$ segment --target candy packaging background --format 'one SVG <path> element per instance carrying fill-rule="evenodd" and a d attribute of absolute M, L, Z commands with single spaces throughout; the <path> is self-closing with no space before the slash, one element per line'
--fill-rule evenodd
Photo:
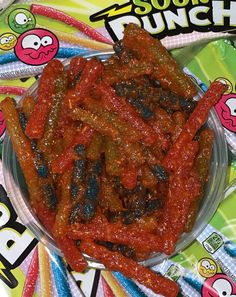
<path fill-rule="evenodd" d="M 223 201 L 214 216 L 200 236 L 186 249 L 175 256 L 152 268 L 178 282 L 181 288 L 181 296 L 210 296 L 209 289 L 217 282 L 220 288 L 226 288 L 228 296 L 236 296 L 236 272 L 235 268 L 236 258 L 236 232 L 234 208 L 236 201 L 235 185 L 236 171 L 236 86 L 236 78 L 235 69 L 236 51 L 234 45 L 235 39 L 232 31 L 224 32 L 232 29 L 228 25 L 213 33 L 211 27 L 203 33 L 197 29 L 192 32 L 165 32 L 166 36 L 162 40 L 163 44 L 168 48 L 185 69 L 197 82 L 204 91 L 212 80 L 219 79 L 226 81 L 229 87 L 227 92 L 218 105 L 217 110 L 224 126 L 230 154 L 229 165 L 229 188 Z M 95 16 L 103 11 L 112 13 L 110 7 L 114 4 L 112 19 L 118 18 L 121 13 L 128 15 L 136 1 L 103 1 L 99 3 L 93 0 L 81 1 L 68 0 L 66 4 L 61 1 L 42 1 L 13 1 L 0 1 L 0 74 L 0 101 L 8 94 L 17 98 L 35 81 L 46 63 L 47 59 L 40 63 L 27 60 L 20 54 L 25 48 L 21 46 L 26 44 L 26 38 L 29 34 L 42 32 L 40 43 L 49 40 L 53 45 L 57 45 L 57 49 L 50 59 L 54 56 L 62 60 L 75 55 L 101 50 L 111 49 L 113 41 L 106 27 L 108 20 L 101 17 L 97 22 L 91 21 L 91 15 Z M 46 296 L 96 296 L 100 297 L 125 296 L 157 296 L 146 288 L 126 278 L 120 273 L 90 269 L 83 274 L 73 272 L 60 257 L 51 252 L 36 240 L 31 232 L 21 224 L 5 192 L 1 186 L 0 191 L 0 210 L 8 214 L 8 220 L 3 221 L 0 216 L 0 288 L 1 296 Z M 16 234 L 15 250 L 10 248 L 7 252 L 5 247 L 9 239 L 8 228 Z M 0 140 L 4 139 L 5 125 L 0 113 Z M 0 164 L 0 183 L 4 186 L 4 181 Z M 231 1 L 223 1 L 229 10 Z M 46 47 L 35 48 L 35 54 Z M 185 3 L 189 2 L 185 9 L 189 9 L 191 0 Z M 27 18 L 21 20 L 22 14 Z M 210 0 L 207 5 L 212 5 Z"/>

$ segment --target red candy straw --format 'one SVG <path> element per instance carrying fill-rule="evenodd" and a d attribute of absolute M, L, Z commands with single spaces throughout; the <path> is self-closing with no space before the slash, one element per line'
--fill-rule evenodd
<path fill-rule="evenodd" d="M 20 96 L 21 95 L 26 91 L 26 88 L 13 86 L 0 86 L 0 94 L 12 94 Z"/>
<path fill-rule="evenodd" d="M 112 44 L 112 42 L 94 29 L 86 24 L 76 19 L 61 11 L 54 9 L 54 8 L 41 5 L 40 5 L 35 4 L 31 5 L 31 12 L 34 14 L 42 15 L 55 20 L 60 21 L 76 28 L 89 37 L 94 40 L 109 44 Z"/>
<path fill-rule="evenodd" d="M 27 273 L 26 277 L 22 294 L 22 297 L 32 297 L 35 291 L 35 288 L 39 272 L 39 266 L 38 251 L 38 247 L 36 247 L 32 256 L 32 257 Z"/>
<path fill-rule="evenodd" d="M 115 296 L 112 291 L 112 290 L 106 281 L 102 276 L 101 278 L 102 282 L 103 292 L 105 297 L 115 297 Z"/>

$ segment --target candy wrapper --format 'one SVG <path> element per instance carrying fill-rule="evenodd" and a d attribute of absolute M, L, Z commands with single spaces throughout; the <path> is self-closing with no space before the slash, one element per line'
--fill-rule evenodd
<path fill-rule="evenodd" d="M 236 25 L 235 13 L 236 9 L 236 1 L 208 0 L 138 1 L 134 0 L 100 1 L 87 0 L 83 1 L 42 1 L 0 1 L 0 101 L 8 94 L 18 99 L 35 81 L 47 62 L 56 57 L 62 61 L 73 56 L 98 51 L 111 50 L 114 42 L 122 37 L 125 24 L 132 22 L 144 27 L 148 32 L 157 38 L 169 49 L 188 74 L 192 76 L 204 92 L 211 81 L 218 79 L 226 82 L 229 88 L 215 108 L 224 127 L 230 151 L 229 166 L 229 187 L 225 193 L 225 198 L 207 226 L 194 242 L 185 250 L 155 266 L 152 269 L 176 281 L 181 288 L 179 296 L 199 297 L 222 296 L 236 296 L 236 242 L 235 209 L 236 197 L 235 189 L 236 167 L 236 87 L 235 61 L 236 57 L 234 30 Z M 6 296 L 18 297 L 43 296 L 124 297 L 129 296 L 133 297 L 158 296 L 148 289 L 116 272 L 89 269 L 83 273 L 76 273 L 69 268 L 64 260 L 37 241 L 33 234 L 21 222 L 11 204 L 10 199 L 4 189 L 4 181 L 0 164 L 0 200 L 0 292 Z M 0 111 L 0 141 L 4 139 L 5 127 L 4 120 Z"/>
<path fill-rule="evenodd" d="M 0 3 L 0 14 L 11 5 L 14 1 L 15 0 L 1 0 Z"/>
<path fill-rule="evenodd" d="M 230 148 L 233 153 L 236 154 L 236 89 L 235 87 L 236 77 L 234 69 L 233 71 L 234 65 L 232 62 L 236 54 L 236 50 L 233 42 L 228 40 L 219 40 L 210 43 L 203 48 L 192 60 L 188 65 L 188 68 L 193 70 L 197 77 L 206 85 L 215 80 L 219 80 L 223 81 L 227 84 L 228 88 L 226 92 L 219 102 L 216 104 L 215 108 L 223 126 L 224 126 L 227 139 Z M 214 61 L 214 67 L 212 67 L 212 61 Z"/>

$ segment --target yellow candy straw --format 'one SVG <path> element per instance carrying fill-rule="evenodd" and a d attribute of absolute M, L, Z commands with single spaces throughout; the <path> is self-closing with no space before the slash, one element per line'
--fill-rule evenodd
<path fill-rule="evenodd" d="M 110 287 L 113 292 L 115 296 L 123 297 L 127 297 L 127 295 L 122 287 L 115 278 L 112 274 L 111 272 L 107 271 L 101 271 L 101 274 L 102 276 Z"/>
<path fill-rule="evenodd" d="M 39 261 L 40 281 L 40 286 L 41 290 L 40 291 L 41 297 L 52 297 L 52 287 L 51 270 L 48 252 L 44 246 L 42 245 L 44 244 L 39 243 L 38 245 Z"/>

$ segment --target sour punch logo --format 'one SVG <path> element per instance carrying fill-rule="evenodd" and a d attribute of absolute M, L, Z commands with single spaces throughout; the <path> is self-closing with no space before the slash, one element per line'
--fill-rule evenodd
<path fill-rule="evenodd" d="M 159 38 L 163 38 L 167 36 L 177 35 L 181 33 L 190 33 L 194 31 L 204 32 L 211 31 L 215 32 L 230 29 L 235 29 L 236 25 L 236 0 L 164 0 L 131 0 L 123 5 L 115 4 L 90 16 L 90 21 L 95 22 L 103 20 L 105 21 L 105 26 L 114 41 L 121 39 L 123 36 L 123 32 L 125 25 L 131 22 L 137 24 L 147 30 L 150 34 Z"/>
<path fill-rule="evenodd" d="M 0 248 L 0 278 L 7 286 L 11 288 L 15 288 L 18 284 L 18 282 L 14 275 L 11 271 L 18 267 L 24 260 L 35 246 L 37 244 L 37 240 L 33 236 L 29 230 L 19 222 L 17 220 L 17 216 L 3 187 L 0 184 L 0 239 L 1 243 Z"/>

